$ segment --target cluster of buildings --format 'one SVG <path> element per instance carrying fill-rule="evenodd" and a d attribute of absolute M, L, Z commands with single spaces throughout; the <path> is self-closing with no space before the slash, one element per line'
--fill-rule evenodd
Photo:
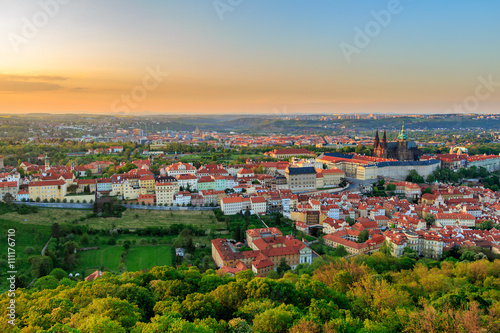
<path fill-rule="evenodd" d="M 500 155 L 477 155 L 471 156 L 466 153 L 462 153 L 462 150 L 458 150 L 456 154 L 451 153 L 447 154 L 436 154 L 432 156 L 423 156 L 422 159 L 435 159 L 440 161 L 443 168 L 448 169 L 454 171 L 458 170 L 462 168 L 470 168 L 474 166 L 478 169 L 482 167 L 486 169 L 487 171 L 492 172 L 500 170 Z"/>
<path fill-rule="evenodd" d="M 261 196 L 280 191 L 290 192 L 302 192 L 313 191 L 319 188 L 334 188 L 339 186 L 345 176 L 344 172 L 338 169 L 323 170 L 323 164 L 305 154 L 306 159 L 299 159 L 304 153 L 303 149 L 289 149 L 286 156 L 294 156 L 291 163 L 287 161 L 267 162 L 254 162 L 248 159 L 245 164 L 234 165 L 210 164 L 197 168 L 191 164 L 179 162 L 160 166 L 156 175 L 151 170 L 152 163 L 150 159 L 131 161 L 136 168 L 107 177 L 101 177 L 112 166 L 115 171 L 128 165 L 123 162 L 115 167 L 111 161 L 95 161 L 85 165 L 75 166 L 65 166 L 51 165 L 48 159 L 43 155 L 44 165 L 22 162 L 19 167 L 23 169 L 25 177 L 13 170 L 0 179 L 0 188 L 3 194 L 10 193 L 15 200 L 85 202 L 94 201 L 95 196 L 110 196 L 125 201 L 148 205 L 211 206 L 223 205 L 226 212 L 235 211 L 231 204 L 247 208 L 247 201 L 251 204 L 252 212 L 261 213 L 267 212 L 267 205 L 252 197 Z M 228 197 L 227 203 L 222 201 Z"/>
<path fill-rule="evenodd" d="M 456 245 L 481 246 L 500 253 L 500 231 L 496 229 L 486 230 L 471 230 L 486 220 L 491 220 L 496 225 L 500 224 L 500 207 L 498 203 L 500 195 L 496 192 L 480 187 L 473 188 L 433 185 L 430 192 L 421 195 L 418 204 L 396 197 L 388 198 L 367 198 L 355 193 L 336 195 L 321 194 L 309 197 L 309 201 L 300 203 L 291 215 L 292 220 L 296 221 L 297 229 L 308 232 L 320 227 L 324 234 L 325 244 L 334 247 L 341 245 L 351 254 L 368 254 L 378 250 L 385 240 L 395 257 L 403 255 L 404 248 L 409 247 L 419 255 L 434 258 L 440 258 L 444 251 Z M 407 187 L 413 194 L 418 185 L 405 183 L 396 184 L 399 188 Z M 366 239 L 360 240 L 362 233 Z"/>
<path fill-rule="evenodd" d="M 341 246 L 351 255 L 370 254 L 379 251 L 383 245 L 396 257 L 403 256 L 409 249 L 416 255 L 436 259 L 440 259 L 445 251 L 455 246 L 479 246 L 500 254 L 500 230 L 494 228 L 490 230 L 481 230 L 477 228 L 483 221 L 492 220 L 494 225 L 500 225 L 500 193 L 479 187 L 456 187 L 438 184 L 421 186 L 408 182 L 391 183 L 399 195 L 388 198 L 376 197 L 366 197 L 360 193 L 343 192 L 339 193 L 316 192 L 297 194 L 287 190 L 270 191 L 248 196 L 233 196 L 222 199 L 222 206 L 226 214 L 238 214 L 248 209 L 258 213 L 277 211 L 281 212 L 292 220 L 297 230 L 310 235 L 322 231 L 325 245 L 335 248 Z M 235 274 L 242 270 L 250 269 L 259 276 L 264 276 L 276 269 L 283 257 L 292 268 L 301 263 L 307 263 L 316 255 L 305 242 L 301 242 L 289 235 L 285 237 L 276 227 L 247 231 L 245 244 L 225 239 L 212 240 L 212 257 L 223 273 Z M 251 247 L 251 251 L 239 251 L 244 246 Z M 418 202 L 406 198 L 419 198 Z"/>
<path fill-rule="evenodd" d="M 250 229 L 246 231 L 246 247 L 252 249 L 247 251 L 240 251 L 245 245 L 245 244 L 221 238 L 212 240 L 212 258 L 222 273 L 236 274 L 240 271 L 251 269 L 258 276 L 264 277 L 272 270 L 276 270 L 283 258 L 293 270 L 298 264 L 311 263 L 313 258 L 313 251 L 306 243 L 291 236 L 284 236 L 280 230 L 276 228 L 265 228 L 263 229 Z"/>

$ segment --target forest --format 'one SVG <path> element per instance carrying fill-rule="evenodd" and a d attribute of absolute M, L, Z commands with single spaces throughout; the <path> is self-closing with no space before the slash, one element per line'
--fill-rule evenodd
<path fill-rule="evenodd" d="M 164 266 L 155 267 L 148 271 L 126 272 L 120 275 L 104 273 L 102 277 L 90 282 L 76 282 L 56 272 L 39 280 L 34 288 L 16 290 L 16 326 L 10 326 L 4 319 L 0 325 L 2 332 L 80 332 L 84 333 L 129 332 L 137 333 L 168 332 L 265 332 L 322 333 L 442 332 L 500 332 L 500 260 L 491 261 L 485 260 L 471 261 L 447 260 L 440 262 L 422 260 L 412 265 L 407 258 L 399 259 L 379 252 L 369 256 L 337 259 L 319 258 L 311 264 L 301 264 L 294 270 L 285 270 L 273 278 L 254 277 L 251 270 L 240 272 L 235 277 L 227 275 L 220 276 L 211 268 L 201 273 L 199 268 L 185 265 L 175 268 Z M 5 319 L 9 297 L 6 292 L 0 298 L 0 306 Z"/>

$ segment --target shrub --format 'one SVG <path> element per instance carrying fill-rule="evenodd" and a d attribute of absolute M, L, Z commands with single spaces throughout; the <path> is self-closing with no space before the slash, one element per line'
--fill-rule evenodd
<path fill-rule="evenodd" d="M 27 255 L 33 254 L 35 253 L 35 249 L 33 247 L 29 246 L 27 247 L 26 247 L 24 252 L 26 253 L 24 254 L 29 254 Z"/>

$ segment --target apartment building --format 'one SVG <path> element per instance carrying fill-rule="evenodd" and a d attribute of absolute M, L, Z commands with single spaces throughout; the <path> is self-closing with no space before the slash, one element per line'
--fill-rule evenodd
<path fill-rule="evenodd" d="M 146 189 L 146 192 L 149 194 L 154 194 L 156 181 L 153 175 L 144 175 L 139 178 L 139 186 Z"/>
<path fill-rule="evenodd" d="M 188 189 L 195 191 L 197 190 L 198 178 L 193 174 L 180 174 L 175 176 L 179 185 L 179 187 L 181 187 L 184 189 Z"/>
<path fill-rule="evenodd" d="M 404 250 L 407 246 L 418 253 L 416 254 L 435 259 L 439 259 L 442 257 L 444 244 L 443 237 L 439 234 L 435 232 L 422 230 L 416 231 L 408 229 L 389 229 L 384 232 L 388 245 L 391 250 L 391 254 L 395 257 L 400 257 L 404 254 Z"/>
<path fill-rule="evenodd" d="M 396 189 L 394 192 L 397 194 L 401 194 L 405 196 L 412 199 L 416 198 L 422 194 L 421 188 L 417 184 L 405 181 L 403 182 L 394 183 L 395 187 L 396 185 Z"/>
<path fill-rule="evenodd" d="M 223 199 L 222 198 L 221 207 L 222 212 L 223 211 L 224 215 L 234 215 L 239 213 L 242 211 L 243 203 L 244 199 L 239 197 L 227 197 Z"/>
<path fill-rule="evenodd" d="M 435 223 L 439 226 L 443 227 L 461 225 L 459 226 L 475 227 L 475 217 L 468 213 L 439 213 L 435 215 Z"/>
<path fill-rule="evenodd" d="M 316 157 L 316 154 L 312 153 L 306 149 L 300 148 L 298 149 L 276 149 L 272 151 L 265 153 L 267 155 L 273 158 L 280 159 L 288 159 L 291 157 L 305 156 L 312 157 Z"/>
<path fill-rule="evenodd" d="M 254 214 L 265 214 L 267 209 L 267 203 L 265 198 L 263 197 L 250 197 L 251 209 L 253 213 Z"/>
<path fill-rule="evenodd" d="M 178 184 L 176 183 L 161 183 L 157 182 L 155 185 L 156 201 L 158 205 L 173 205 L 174 203 L 174 195 L 178 193 L 179 189 Z"/>
<path fill-rule="evenodd" d="M 323 178 L 323 183 L 325 187 L 330 187 L 339 186 L 342 180 L 346 176 L 345 172 L 340 169 L 334 168 L 332 169 L 316 169 L 317 172 L 322 174 Z"/>
<path fill-rule="evenodd" d="M 14 200 L 16 200 L 19 191 L 18 184 L 17 182 L 0 182 L 0 201 L 2 201 L 4 197 L 7 193 L 11 194 Z"/>
<path fill-rule="evenodd" d="M 67 183 L 63 180 L 55 180 L 51 181 L 45 181 L 31 182 L 28 187 L 29 191 L 29 199 L 34 200 L 38 199 L 43 200 L 58 199 L 62 201 L 67 191 Z"/>
<path fill-rule="evenodd" d="M 275 270 L 283 258 L 293 269 L 299 264 L 312 262 L 312 250 L 302 242 L 290 236 L 275 235 L 270 237 L 259 237 L 260 234 L 265 235 L 270 234 L 265 232 L 252 232 L 256 229 L 247 230 L 247 238 L 253 238 L 252 247 L 253 251 L 238 252 L 234 244 L 224 239 L 220 239 L 212 240 L 212 256 L 216 264 L 223 272 L 235 274 L 239 271 L 250 269 L 258 276 L 266 276 L 271 270 Z"/>
<path fill-rule="evenodd" d="M 195 175 L 197 171 L 195 167 L 193 165 L 186 163 L 179 162 L 174 164 L 173 164 L 166 167 L 166 171 L 169 176 L 175 176 L 183 174 L 190 174 Z"/>
<path fill-rule="evenodd" d="M 342 230 L 323 236 L 326 245 L 335 248 L 339 246 L 344 246 L 345 250 L 350 254 L 354 255 L 363 254 L 370 254 L 379 251 L 380 248 L 385 238 L 382 234 L 376 234 L 372 235 L 370 239 L 365 242 L 361 243 L 357 243 L 357 237 L 360 233 L 347 229 Z"/>
<path fill-rule="evenodd" d="M 297 168 L 292 167 L 288 167 L 285 171 L 285 177 L 286 177 L 289 189 L 293 192 L 301 192 L 312 191 L 316 190 L 316 172 L 315 168 L 311 167 Z"/>
<path fill-rule="evenodd" d="M 84 193 L 87 188 L 90 194 L 91 193 L 95 193 L 97 189 L 97 183 L 96 179 L 78 179 L 77 178 L 76 183 L 78 186 L 77 190 L 76 188 L 76 193 Z"/>

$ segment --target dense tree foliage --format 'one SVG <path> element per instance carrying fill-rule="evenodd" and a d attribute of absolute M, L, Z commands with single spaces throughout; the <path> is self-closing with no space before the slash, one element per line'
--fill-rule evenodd
<path fill-rule="evenodd" d="M 17 290 L 16 305 L 17 325 L 13 328 L 2 321 L 2 330 L 12 332 L 211 332 L 378 332 L 498 332 L 500 325 L 500 260 L 465 262 L 444 261 L 440 263 L 422 260 L 417 263 L 408 257 L 397 259 L 379 252 L 371 256 L 359 256 L 355 258 L 327 260 L 319 258 L 311 264 L 301 264 L 294 272 L 283 268 L 281 278 L 258 278 L 250 271 L 239 272 L 235 277 L 217 275 L 215 271 L 209 270 L 202 274 L 197 267 L 156 267 L 146 272 L 124 273 L 118 276 L 107 273 L 93 282 L 75 282 L 65 278 L 60 270 L 53 270 L 50 275 L 37 280 L 34 288 Z M 0 307 L 5 312 L 9 298 L 4 293 L 0 298 Z"/>

